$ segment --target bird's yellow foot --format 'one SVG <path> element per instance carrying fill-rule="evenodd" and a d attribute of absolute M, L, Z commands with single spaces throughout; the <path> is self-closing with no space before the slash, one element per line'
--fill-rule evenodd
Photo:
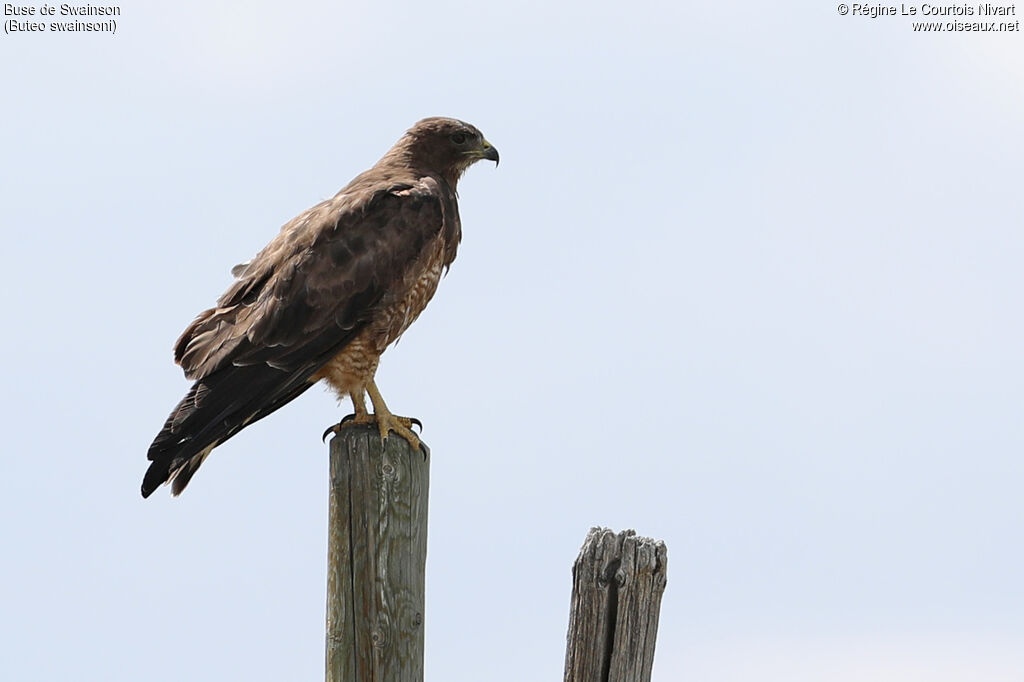
<path fill-rule="evenodd" d="M 412 430 L 413 425 L 418 425 L 422 430 L 422 423 L 418 420 L 413 418 L 401 417 L 388 413 L 370 415 L 371 420 L 377 423 L 381 436 L 382 441 L 386 441 L 390 432 L 392 431 L 401 436 L 409 443 L 413 450 L 419 450 L 421 443 L 419 438 Z"/>
<path fill-rule="evenodd" d="M 382 441 L 386 441 L 390 432 L 394 432 L 406 439 L 415 451 L 420 449 L 421 441 L 411 428 L 415 425 L 422 429 L 422 424 L 418 419 L 395 416 L 389 412 L 378 414 L 359 413 L 347 415 L 340 423 L 329 428 L 323 433 L 324 440 L 329 433 L 338 434 L 341 429 L 357 425 L 374 424 L 378 426 Z"/>
<path fill-rule="evenodd" d="M 357 425 L 376 423 L 375 418 L 369 414 L 363 413 L 351 414 L 347 415 L 338 423 L 327 428 L 323 434 L 322 439 L 324 442 L 329 434 L 339 434 L 342 429 L 350 426 Z"/>

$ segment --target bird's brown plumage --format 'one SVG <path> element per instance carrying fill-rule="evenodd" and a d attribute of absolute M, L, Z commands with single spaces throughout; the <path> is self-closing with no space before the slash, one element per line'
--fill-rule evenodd
<path fill-rule="evenodd" d="M 414 125 L 376 165 L 354 179 L 335 196 L 311 208 L 284 225 L 279 234 L 250 261 L 232 270 L 237 279 L 212 308 L 198 315 L 175 343 L 174 357 L 194 384 L 171 414 L 149 449 L 150 466 L 141 485 L 144 498 L 162 483 L 173 482 L 173 493 L 180 493 L 211 450 L 249 424 L 273 412 L 323 378 L 343 396 L 361 397 L 373 380 L 380 354 L 414 321 L 434 293 L 443 270 L 454 260 L 461 233 L 455 184 L 466 168 L 481 157 L 497 161 L 497 152 L 473 126 L 453 119 L 429 118 Z"/>

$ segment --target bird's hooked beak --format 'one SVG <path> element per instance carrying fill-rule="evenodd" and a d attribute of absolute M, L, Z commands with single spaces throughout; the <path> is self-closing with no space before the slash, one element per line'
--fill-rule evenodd
<path fill-rule="evenodd" d="M 497 149 L 485 139 L 481 142 L 481 158 L 494 161 L 497 167 L 499 163 L 499 154 Z"/>

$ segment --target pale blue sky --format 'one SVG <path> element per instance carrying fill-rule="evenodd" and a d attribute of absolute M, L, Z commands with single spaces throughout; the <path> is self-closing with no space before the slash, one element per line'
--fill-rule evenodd
<path fill-rule="evenodd" d="M 231 266 L 252 256 L 290 217 L 331 194 L 372 163 L 418 118 L 451 115 L 476 124 L 502 152 L 501 167 L 475 166 L 459 186 L 465 236 L 460 255 L 429 309 L 383 361 L 378 382 L 394 411 L 421 417 L 432 452 L 426 679 L 504 682 L 561 678 L 572 560 L 590 525 L 630 528 L 667 541 L 670 560 L 654 680 L 991 682 L 1024 678 L 1023 320 L 1024 45 L 1019 34 L 918 34 L 905 19 L 840 17 L 834 4 L 528 3 L 485 6 L 451 1 L 356 8 L 345 3 L 179 2 L 164 6 L 124 1 L 116 35 L 0 35 L 1 194 L 5 243 L 3 433 L 0 586 L 0 678 L 14 680 L 302 680 L 322 677 L 327 457 L 319 433 L 348 410 L 319 388 L 218 448 L 182 498 L 138 496 L 148 443 L 187 386 L 169 351 L 180 330 L 228 286 Z"/>

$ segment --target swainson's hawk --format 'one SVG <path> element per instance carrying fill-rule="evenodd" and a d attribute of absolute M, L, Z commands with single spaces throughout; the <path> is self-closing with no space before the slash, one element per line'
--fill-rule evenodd
<path fill-rule="evenodd" d="M 442 274 L 455 258 L 461 234 L 455 185 L 464 171 L 478 159 L 499 160 L 498 152 L 474 126 L 449 118 L 427 118 L 415 124 L 372 168 L 357 176 L 344 189 L 285 224 L 278 235 L 251 260 L 231 270 L 237 279 L 212 308 L 198 315 L 174 345 L 174 358 L 194 384 L 166 421 L 147 453 L 151 463 L 142 483 L 142 496 L 147 497 L 160 485 L 170 481 L 175 496 L 183 490 L 211 450 L 247 426 L 285 405 L 323 378 L 342 397 L 352 397 L 356 422 L 377 422 L 383 439 L 393 431 L 419 446 L 408 419 L 395 417 L 387 408 L 373 380 L 381 354 L 416 319 L 435 292 Z M 368 413 L 364 400 L 368 392 L 375 413 Z"/>

